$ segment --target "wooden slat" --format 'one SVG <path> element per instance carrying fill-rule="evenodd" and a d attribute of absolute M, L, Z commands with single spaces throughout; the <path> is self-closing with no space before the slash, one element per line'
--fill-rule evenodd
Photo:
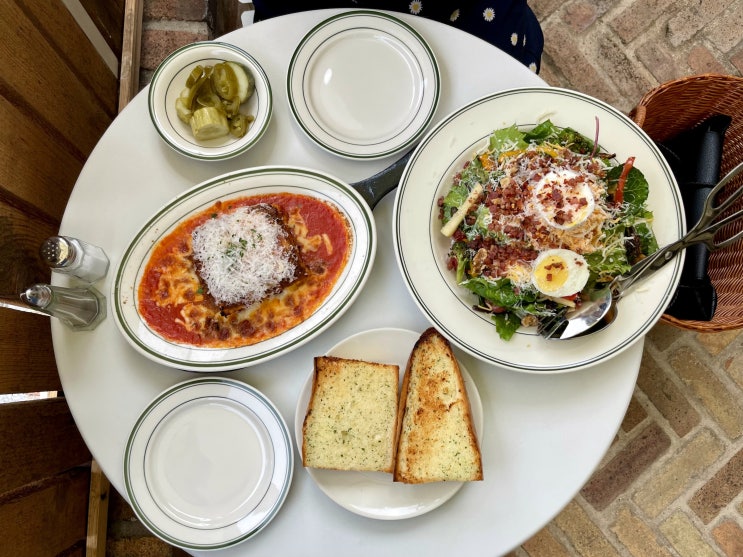
<path fill-rule="evenodd" d="M 90 462 L 91 456 L 76 427 L 64 398 L 50 398 L 40 400 L 0 404 L 0 490 L 0 494 L 15 490 L 25 485 L 56 474 L 61 470 L 66 470 Z M 84 501 L 87 510 L 87 494 Z M 87 484 L 86 494 L 89 489 Z"/>
<path fill-rule="evenodd" d="M 58 141 L 65 143 L 87 156 L 112 120 L 113 114 L 101 106 L 96 96 L 65 63 L 59 55 L 47 42 L 46 36 L 39 31 L 15 1 L 0 3 L 0 28 L 4 28 L 3 39 L 0 43 L 0 89 L 9 102 L 37 118 L 41 126 Z M 69 32 L 76 32 L 74 27 Z"/>
<path fill-rule="evenodd" d="M 111 70 L 95 49 L 89 38 L 79 30 L 71 13 L 61 2 L 40 2 L 36 0 L 17 0 L 18 4 L 35 27 L 44 38 L 44 42 L 63 60 L 65 64 L 96 98 L 98 102 L 110 116 L 115 114 L 116 106 L 115 101 L 118 88 L 117 77 Z M 102 8 L 120 3 L 108 1 L 94 3 Z M 121 39 L 119 36 L 118 40 L 119 48 Z"/>
<path fill-rule="evenodd" d="M 38 253 L 39 247 L 44 239 L 57 230 L 58 226 L 57 221 L 50 219 L 32 206 L 0 189 L 0 227 L 2 231 L 0 238 L 0 294 L 18 293 L 21 287 L 33 282 L 49 280 L 51 273 L 43 264 Z"/>
<path fill-rule="evenodd" d="M 61 390 L 61 384 L 56 366 L 50 332 L 49 318 L 0 308 L 0 335 L 3 339 L 0 343 L 0 394 L 17 393 L 30 393 Z"/>
<path fill-rule="evenodd" d="M 43 482 L 26 487 L 23 491 L 14 493 L 4 499 L 0 498 L 0 530 L 2 534 L 0 544 L 0 557 L 48 557 L 63 555 L 67 557 L 82 556 L 85 545 L 85 529 L 89 483 L 89 466 L 74 469 L 47 479 Z"/>
<path fill-rule="evenodd" d="M 86 551 L 86 557 L 105 557 L 106 551 L 108 507 L 109 501 L 110 484 L 97 461 L 93 460 L 91 467 L 91 476 L 89 500 Z"/>
<path fill-rule="evenodd" d="M 46 217 L 57 226 L 62 217 L 65 205 L 84 163 L 84 159 L 81 153 L 65 148 L 65 144 L 54 140 L 30 115 L 21 111 L 0 95 L 0 145 L 6 146 L 6 151 L 0 154 L 0 189 L 22 199 L 28 204 L 37 207 L 40 212 L 37 217 Z"/>
<path fill-rule="evenodd" d="M 126 0 L 124 22 L 123 42 L 120 65 L 119 92 L 118 110 L 121 111 L 137 93 L 139 88 L 140 52 L 142 29 L 143 7 L 144 0 Z"/>
<path fill-rule="evenodd" d="M 0 393 L 20 393 L 59 390 L 60 386 L 51 339 L 49 318 L 8 309 L 0 308 Z M 38 247 L 44 239 L 58 230 L 58 223 L 40 217 L 40 212 L 23 201 L 8 196 L 0 189 L 0 269 L 0 294 L 16 296 L 25 288 L 35 283 L 49 281 L 51 273 L 41 262 L 38 256 Z"/>
<path fill-rule="evenodd" d="M 110 47 L 119 59 L 122 55 L 122 37 L 121 30 L 124 26 L 124 13 L 126 0 L 79 0 L 85 9 Z"/>

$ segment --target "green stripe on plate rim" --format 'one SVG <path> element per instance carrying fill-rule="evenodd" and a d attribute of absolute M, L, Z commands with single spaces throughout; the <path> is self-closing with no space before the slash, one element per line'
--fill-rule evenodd
<path fill-rule="evenodd" d="M 261 392 L 251 386 L 235 380 L 217 377 L 187 380 L 168 389 L 156 397 L 145 409 L 135 423 L 126 445 L 124 457 L 124 473 L 125 487 L 133 509 L 144 524 L 156 535 L 163 540 L 174 545 L 187 549 L 202 550 L 211 550 L 228 548 L 244 541 L 260 532 L 276 515 L 282 506 L 290 489 L 294 463 L 293 445 L 283 418 L 271 401 L 264 396 Z M 247 392 L 261 400 L 264 404 L 276 418 L 282 432 L 287 463 L 287 473 L 284 479 L 282 489 L 271 511 L 254 529 L 228 541 L 210 545 L 186 543 L 164 532 L 151 521 L 140 507 L 132 489 L 129 474 L 130 469 L 129 456 L 136 434 L 149 413 L 165 399 L 180 391 L 194 386 L 204 384 L 224 384 Z"/>
<path fill-rule="evenodd" d="M 113 300 L 117 321 L 126 332 L 128 338 L 145 352 L 154 355 L 158 360 L 205 369 L 221 367 L 228 365 L 247 364 L 269 358 L 289 350 L 296 345 L 306 341 L 311 336 L 322 330 L 326 326 L 341 312 L 355 295 L 367 275 L 372 258 L 375 242 L 371 241 L 372 235 L 371 213 L 361 199 L 360 194 L 350 186 L 318 171 L 288 167 L 261 167 L 253 169 L 247 169 L 220 176 L 197 186 L 172 200 L 147 221 L 130 243 L 123 255 L 114 281 Z M 123 314 L 121 295 L 121 287 L 122 273 L 127 264 L 133 250 L 143 236 L 148 232 L 152 225 L 175 206 L 204 191 L 218 186 L 228 180 L 250 176 L 267 174 L 290 174 L 314 178 L 330 185 L 344 193 L 364 217 L 365 230 L 370 239 L 366 250 L 363 254 L 363 266 L 348 293 L 333 311 L 317 326 L 289 342 L 269 351 L 250 356 L 212 362 L 193 362 L 188 360 L 166 356 L 155 351 L 142 342 L 129 325 Z"/>
<path fill-rule="evenodd" d="M 441 78 L 440 71 L 436 58 L 427 41 L 412 27 L 400 19 L 389 14 L 370 10 L 355 10 L 335 15 L 319 23 L 307 33 L 293 53 L 290 62 L 286 82 L 286 90 L 289 106 L 296 122 L 308 136 L 325 149 L 337 155 L 361 160 L 381 158 L 398 152 L 414 144 L 423 134 L 433 118 L 439 102 Z M 316 32 L 335 21 L 359 15 L 364 15 L 386 19 L 403 28 L 414 36 L 427 53 L 435 74 L 434 98 L 428 116 L 414 135 L 402 145 L 377 153 L 367 155 L 350 153 L 327 145 L 314 135 L 302 121 L 298 114 L 291 90 L 291 78 L 295 69 L 295 63 L 302 47 Z"/>

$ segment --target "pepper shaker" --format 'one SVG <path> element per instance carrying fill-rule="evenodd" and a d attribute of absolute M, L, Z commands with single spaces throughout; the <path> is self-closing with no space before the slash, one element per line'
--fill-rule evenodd
<path fill-rule="evenodd" d="M 55 272 L 72 275 L 90 284 L 106 276 L 109 264 L 109 260 L 102 248 L 85 242 L 78 239 L 65 236 L 53 236 L 44 241 L 40 249 L 40 256 L 51 268 Z"/>
<path fill-rule="evenodd" d="M 52 317 L 57 318 L 72 329 L 77 331 L 92 330 L 106 317 L 106 308 L 105 297 L 93 287 L 82 287 L 72 288 L 42 284 L 34 284 L 20 294 L 21 300 L 30 306 Z"/>

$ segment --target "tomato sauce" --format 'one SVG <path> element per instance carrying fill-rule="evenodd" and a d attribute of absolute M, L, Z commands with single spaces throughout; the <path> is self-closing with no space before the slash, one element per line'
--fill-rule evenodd
<path fill-rule="evenodd" d="M 218 202 L 206 209 L 188 217 L 156 245 L 148 262 L 138 288 L 138 311 L 149 327 L 163 338 L 181 344 L 205 347 L 233 347 L 250 345 L 278 335 L 302 322 L 318 308 L 331 291 L 348 260 L 352 244 L 350 228 L 345 216 L 334 205 L 310 196 L 287 193 L 277 193 L 238 198 Z M 317 243 L 317 250 L 304 249 L 299 241 L 301 260 L 308 274 L 286 288 L 282 292 L 250 307 L 249 317 L 238 317 L 241 308 L 222 308 L 209 295 L 199 278 L 191 256 L 191 233 L 207 220 L 242 207 L 261 203 L 269 204 L 277 208 L 285 219 L 297 210 L 307 228 L 306 238 L 325 235 L 325 240 Z M 199 327 L 187 326 L 185 317 L 191 315 L 193 324 L 201 314 L 203 325 Z M 333 248 L 328 252 L 326 241 Z M 172 303 L 175 296 L 179 299 L 178 303 Z"/>

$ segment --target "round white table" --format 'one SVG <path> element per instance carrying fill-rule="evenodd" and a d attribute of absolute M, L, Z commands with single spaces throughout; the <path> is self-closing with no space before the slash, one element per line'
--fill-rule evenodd
<path fill-rule="evenodd" d="M 275 519 L 256 536 L 234 547 L 207 553 L 220 556 L 265 555 L 343 556 L 348 555 L 502 555 L 522 543 L 549 522 L 584 485 L 608 448 L 622 420 L 634 388 L 642 352 L 642 340 L 604 364 L 570 373 L 529 375 L 495 367 L 457 352 L 479 388 L 484 414 L 483 456 L 485 481 L 465 485 L 451 500 L 428 514 L 397 521 L 367 519 L 345 510 L 323 494 L 302 466 L 295 446 L 294 480 L 286 501 Z M 175 153 L 160 139 L 149 120 L 146 90 L 136 96 L 111 125 L 90 156 L 71 195 L 60 231 L 102 246 L 109 256 L 113 270 L 132 237 L 153 213 L 167 201 L 197 183 L 232 170 L 270 164 L 290 164 L 326 171 L 349 183 L 368 176 L 389 165 L 396 157 L 373 161 L 352 161 L 329 154 L 306 138 L 292 118 L 287 102 L 285 81 L 291 53 L 307 31 L 336 11 L 324 10 L 292 15 L 252 25 L 221 38 L 250 52 L 266 70 L 274 95 L 274 114 L 268 131 L 258 145 L 242 156 L 223 162 L 199 162 Z M 115 489 L 124 494 L 123 456 L 130 429 L 148 403 L 164 389 L 195 374 L 157 365 L 139 354 L 123 339 L 110 315 L 95 331 L 74 333 L 56 322 L 52 324 L 54 347 L 65 395 L 83 438 Z M 381 201 L 374 210 L 379 239 L 375 265 L 363 292 L 347 313 L 319 337 L 282 357 L 249 368 L 222 374 L 254 385 L 275 403 L 291 430 L 299 392 L 312 368 L 313 358 L 354 333 L 380 327 L 396 327 L 422 331 L 430 325 L 409 296 L 396 265 L 392 241 L 392 209 L 394 192 Z M 429 43 L 437 57 L 442 77 L 441 98 L 434 122 L 469 101 L 501 89 L 545 84 L 538 76 L 491 45 L 454 28 L 414 16 L 395 14 L 413 26 Z M 108 295 L 113 272 L 96 286 Z M 57 284 L 65 284 L 66 278 L 54 277 Z M 379 299 L 387 301 L 380 312 Z"/>

